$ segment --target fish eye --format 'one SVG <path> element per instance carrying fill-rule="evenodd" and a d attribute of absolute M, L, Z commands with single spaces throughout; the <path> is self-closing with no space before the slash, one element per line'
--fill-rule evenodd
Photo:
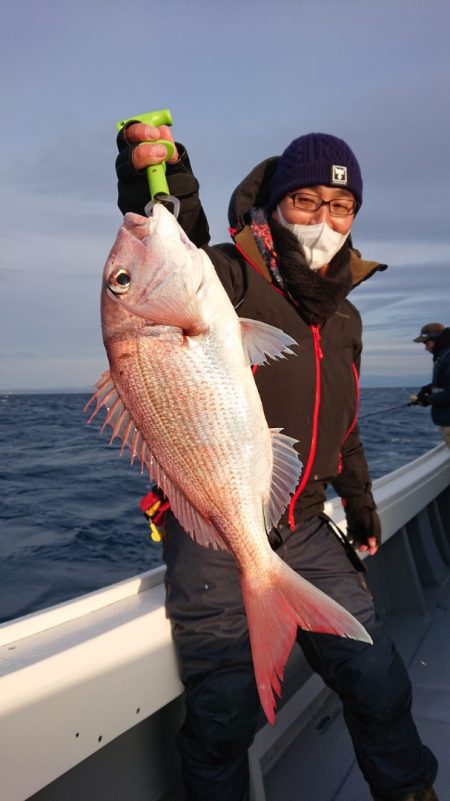
<path fill-rule="evenodd" d="M 108 287 L 113 293 L 118 295 L 126 293 L 130 287 L 131 279 L 129 272 L 122 268 L 112 274 L 108 282 Z"/>

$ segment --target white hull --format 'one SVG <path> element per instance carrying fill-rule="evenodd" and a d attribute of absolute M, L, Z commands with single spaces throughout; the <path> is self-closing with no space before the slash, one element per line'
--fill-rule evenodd
<path fill-rule="evenodd" d="M 113 586 L 0 626 L 0 801 L 25 801 L 36 793 L 36 801 L 155 801 L 180 798 L 178 763 L 172 738 L 183 715 L 182 686 L 178 677 L 169 624 L 164 615 L 163 566 Z M 389 613 L 427 614 L 426 586 L 446 584 L 450 569 L 450 451 L 443 444 L 408 465 L 374 482 L 374 492 L 383 525 L 383 546 L 368 574 L 379 606 Z M 277 727 L 261 726 L 251 751 L 253 793 L 256 801 L 266 801 L 264 769 L 274 764 L 292 738 L 292 727 L 299 728 L 323 696 L 324 684 L 309 672 L 297 648 L 288 666 L 284 704 L 277 717 Z M 333 501 L 326 510 L 339 526 L 344 527 L 342 507 Z"/>

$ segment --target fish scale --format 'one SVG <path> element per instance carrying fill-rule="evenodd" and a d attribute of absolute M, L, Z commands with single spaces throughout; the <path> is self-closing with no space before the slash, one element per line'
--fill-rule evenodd
<path fill-rule="evenodd" d="M 193 371 L 197 377 L 200 371 L 198 356 L 196 361 L 188 357 L 179 366 L 183 366 L 183 373 L 177 371 L 176 359 L 173 366 L 178 377 L 172 384 L 167 366 L 169 361 L 164 354 L 158 360 L 158 348 L 148 347 L 147 362 L 152 365 L 157 384 L 149 394 L 155 396 L 158 404 L 148 416 L 151 420 L 155 414 L 161 421 L 161 428 L 175 425 L 178 435 L 176 447 L 170 447 L 170 458 L 175 462 L 175 453 L 191 455 L 191 467 L 194 473 L 198 473 L 199 469 L 197 454 L 191 447 L 191 442 L 195 442 L 197 452 L 201 442 L 207 443 L 210 459 L 216 462 L 216 475 L 229 464 L 230 456 L 237 455 L 238 442 L 245 433 L 245 420 L 248 420 L 248 409 L 246 414 L 232 414 L 234 434 L 228 434 L 229 428 L 222 427 L 211 430 L 208 420 L 211 416 L 222 417 L 229 415 L 233 408 L 239 408 L 239 403 L 243 406 L 246 401 L 240 386 L 230 404 L 230 397 L 224 397 L 225 389 L 223 370 L 217 370 L 216 380 L 211 384 L 211 390 L 204 385 L 199 393 L 197 387 L 192 388 L 191 376 Z M 143 434 L 147 434 L 145 419 L 142 423 Z"/>

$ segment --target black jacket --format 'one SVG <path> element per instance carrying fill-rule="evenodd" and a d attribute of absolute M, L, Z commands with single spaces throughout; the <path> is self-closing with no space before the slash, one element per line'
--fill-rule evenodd
<path fill-rule="evenodd" d="M 182 157 L 176 165 L 167 165 L 167 175 L 170 191 L 181 199 L 180 223 L 194 243 L 207 251 L 225 288 L 240 316 L 262 320 L 285 331 L 295 339 L 297 354 L 257 369 L 255 376 L 269 427 L 281 427 L 286 434 L 296 439 L 304 467 L 301 483 L 282 521 L 292 524 L 311 518 L 323 510 L 327 484 L 331 483 L 344 500 L 350 534 L 358 542 L 364 542 L 367 536 L 379 534 L 379 524 L 371 491 L 371 482 L 356 421 L 358 405 L 358 380 L 361 350 L 361 318 L 355 307 L 346 298 L 333 305 L 333 288 L 323 300 L 316 298 L 316 311 L 327 318 L 311 323 L 311 309 L 302 309 L 301 296 L 296 304 L 288 294 L 277 291 L 249 228 L 245 224 L 247 211 L 254 206 L 265 207 L 268 185 L 277 160 L 271 159 L 257 166 L 233 193 L 229 211 L 231 229 L 242 228 L 235 236 L 235 243 L 210 246 L 208 224 L 198 196 L 198 183 L 192 173 L 184 147 L 178 145 Z M 119 155 L 117 162 L 119 196 L 118 203 L 122 212 L 131 211 L 141 213 L 149 198 L 146 180 L 131 167 L 129 150 L 119 135 Z M 334 261 L 336 274 L 347 274 L 350 288 L 386 266 L 363 261 L 347 242 Z M 290 233 L 276 225 L 278 259 L 282 265 L 296 258 L 307 282 L 311 273 L 304 264 L 300 249 Z M 317 276 L 319 290 L 328 283 Z"/>
<path fill-rule="evenodd" d="M 431 414 L 433 422 L 439 426 L 445 427 L 450 426 L 450 328 L 446 327 L 442 332 L 436 342 L 433 351 L 433 368 L 432 383 L 421 388 L 421 393 L 426 399 L 426 405 L 431 405 Z"/>

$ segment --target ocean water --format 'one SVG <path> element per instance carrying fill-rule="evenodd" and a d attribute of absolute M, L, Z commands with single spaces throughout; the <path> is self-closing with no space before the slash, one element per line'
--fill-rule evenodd
<path fill-rule="evenodd" d="M 161 563 L 161 546 L 150 541 L 147 520 L 138 507 L 140 499 L 151 488 L 147 474 L 141 475 L 139 467 L 130 467 L 127 452 L 120 459 L 118 446 L 109 446 L 107 433 L 99 436 L 100 420 L 88 426 L 82 410 L 89 394 L 9 394 L 0 396 L 0 622 L 22 616 L 135 575 Z M 374 479 L 414 459 L 440 442 L 440 432 L 431 422 L 429 409 L 405 406 L 413 388 L 362 389 L 360 423 L 367 459 Z"/>

